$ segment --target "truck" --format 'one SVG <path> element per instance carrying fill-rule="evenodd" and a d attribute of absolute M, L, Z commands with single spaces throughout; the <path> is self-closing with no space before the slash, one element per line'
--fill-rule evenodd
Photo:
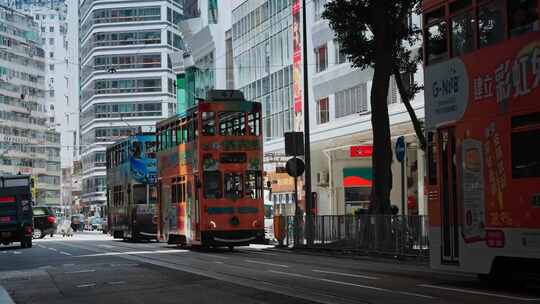
<path fill-rule="evenodd" d="M 31 181 L 31 177 L 27 175 L 16 175 L 14 176 L 0 176 L 0 243 L 4 245 L 8 245 L 14 242 L 20 242 L 22 248 L 28 248 L 32 247 L 33 224 Z"/>

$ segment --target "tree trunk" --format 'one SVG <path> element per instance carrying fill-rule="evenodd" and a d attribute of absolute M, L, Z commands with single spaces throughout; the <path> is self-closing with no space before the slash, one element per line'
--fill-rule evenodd
<path fill-rule="evenodd" d="M 397 86 L 402 100 L 410 116 L 415 132 L 420 144 L 420 147 L 424 152 L 426 148 L 426 139 L 424 134 L 422 128 L 421 124 L 417 117 L 415 112 L 411 105 L 409 96 L 411 95 L 407 92 L 404 86 L 398 67 L 394 66 L 393 69 L 393 73 L 395 77 Z"/>

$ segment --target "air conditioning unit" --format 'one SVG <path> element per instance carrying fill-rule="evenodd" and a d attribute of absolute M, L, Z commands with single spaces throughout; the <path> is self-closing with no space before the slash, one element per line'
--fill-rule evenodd
<path fill-rule="evenodd" d="M 320 186 L 328 186 L 329 182 L 329 175 L 328 171 L 325 170 L 317 172 L 317 185 Z"/>

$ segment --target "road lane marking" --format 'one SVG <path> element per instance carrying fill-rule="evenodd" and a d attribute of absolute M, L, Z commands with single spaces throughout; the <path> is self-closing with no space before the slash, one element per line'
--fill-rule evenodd
<path fill-rule="evenodd" d="M 499 294 L 480 291 L 471 290 L 458 288 L 446 287 L 427 284 L 421 284 L 417 286 L 428 288 L 438 289 L 443 290 L 452 291 L 471 294 L 488 296 L 509 299 L 513 300 L 526 301 L 540 301 L 540 298 L 526 298 L 522 297 L 505 295 Z"/>
<path fill-rule="evenodd" d="M 285 268 L 289 268 L 289 266 L 288 265 L 278 264 L 263 262 L 251 260 L 244 260 L 249 263 L 260 264 L 264 265 L 280 267 Z"/>
<path fill-rule="evenodd" d="M 198 253 L 197 255 L 201 256 L 205 256 L 214 258 L 225 259 L 229 259 L 229 257 L 225 257 L 220 255 L 214 255 L 210 254 Z"/>
<path fill-rule="evenodd" d="M 317 273 L 330 274 L 338 275 L 343 276 L 351 277 L 368 279 L 373 280 L 377 280 L 380 278 L 376 277 L 363 275 L 352 274 L 348 273 L 344 273 L 338 272 L 328 271 L 313 269 L 312 271 Z"/>
<path fill-rule="evenodd" d="M 353 283 L 346 282 L 327 279 L 307 276 L 299 274 L 285 272 L 272 270 L 267 270 L 273 273 L 291 276 L 295 277 L 308 279 L 315 280 L 332 283 L 341 285 L 350 286 L 373 290 L 390 293 L 407 295 L 412 296 L 431 299 L 434 299 L 434 297 L 422 294 L 406 292 L 399 291 L 382 288 L 373 286 L 357 284 Z"/>
<path fill-rule="evenodd" d="M 37 245 L 38 247 L 43 248 L 45 249 L 46 247 L 42 245 Z"/>
<path fill-rule="evenodd" d="M 64 268 L 65 267 L 75 266 L 75 264 L 71 263 L 67 264 L 63 264 Z"/>
<path fill-rule="evenodd" d="M 64 272 L 66 274 L 74 274 L 85 273 L 96 272 L 96 270 L 94 269 L 88 269 L 84 270 L 80 270 L 76 271 Z"/>
<path fill-rule="evenodd" d="M 224 264 L 224 262 L 220 261 L 214 261 L 214 263 L 219 264 Z"/>
<path fill-rule="evenodd" d="M 57 252 L 55 251 L 59 251 L 57 249 L 50 247 L 47 249 Z"/>
<path fill-rule="evenodd" d="M 108 282 L 107 284 L 112 285 L 117 285 L 126 284 L 126 282 L 124 281 L 116 281 L 112 282 Z"/>
<path fill-rule="evenodd" d="M 156 254 L 177 253 L 182 253 L 189 252 L 186 250 L 158 250 L 156 251 L 140 251 L 120 252 L 111 252 L 101 253 L 91 254 L 76 256 L 77 257 L 92 257 L 107 256 L 128 255 L 149 254 Z"/>
<path fill-rule="evenodd" d="M 71 256 L 72 256 L 72 254 L 62 251 L 60 251 L 60 254 Z"/>
<path fill-rule="evenodd" d="M 104 244 L 99 244 L 101 245 L 97 245 L 97 247 L 108 248 L 108 249 L 115 248 L 116 246 Z"/>
<path fill-rule="evenodd" d="M 80 288 L 93 287 L 97 285 L 95 283 L 91 283 L 89 284 L 84 284 L 78 285 L 75 287 Z"/>
<path fill-rule="evenodd" d="M 23 253 L 19 251 L 14 251 L 13 254 L 18 255 Z"/>
<path fill-rule="evenodd" d="M 278 255 L 274 253 L 262 252 L 259 250 L 244 250 L 246 251 L 242 251 L 240 252 L 251 253 L 260 254 L 273 256 L 277 256 Z"/>

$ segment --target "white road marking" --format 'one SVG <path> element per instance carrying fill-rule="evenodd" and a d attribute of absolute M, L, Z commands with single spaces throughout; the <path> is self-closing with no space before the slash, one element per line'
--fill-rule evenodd
<path fill-rule="evenodd" d="M 47 249 L 54 251 L 59 251 L 57 249 L 50 247 Z"/>
<path fill-rule="evenodd" d="M 75 264 L 70 263 L 68 264 L 63 264 L 64 268 L 65 267 L 75 266 Z"/>
<path fill-rule="evenodd" d="M 266 255 L 275 256 L 278 254 L 273 253 L 263 252 L 259 250 L 245 250 L 245 252 L 250 253 L 261 254 Z"/>
<path fill-rule="evenodd" d="M 448 287 L 439 286 L 427 284 L 421 284 L 417 286 L 423 287 L 444 290 L 458 292 L 471 294 L 488 296 L 514 300 L 525 301 L 540 301 L 540 298 L 527 298 L 515 296 L 505 295 L 493 293 L 479 291 L 464 289 Z"/>
<path fill-rule="evenodd" d="M 112 252 L 100 253 L 84 255 L 76 256 L 77 257 L 91 257 L 106 256 L 127 255 L 148 254 L 157 254 L 178 253 L 182 253 L 189 252 L 186 250 L 158 250 L 156 251 L 140 251 L 120 252 Z"/>
<path fill-rule="evenodd" d="M 47 248 L 45 246 L 41 245 L 36 245 L 41 248 Z"/>
<path fill-rule="evenodd" d="M 88 269 L 84 270 L 80 270 L 76 271 L 65 272 L 65 274 L 74 274 L 85 273 L 96 272 L 96 270 L 94 269 Z"/>
<path fill-rule="evenodd" d="M 332 274 L 343 276 L 351 277 L 368 279 L 373 280 L 377 280 L 380 278 L 376 277 L 363 275 L 352 274 L 348 273 L 344 273 L 338 272 L 328 271 L 313 269 L 312 271 L 317 273 Z"/>
<path fill-rule="evenodd" d="M 199 253 L 196 255 L 201 256 L 206 256 L 214 258 L 224 259 L 228 259 L 230 258 L 219 255 L 206 254 L 202 253 Z"/>
<path fill-rule="evenodd" d="M 219 264 L 224 264 L 224 262 L 218 261 L 214 261 L 214 263 Z"/>
<path fill-rule="evenodd" d="M 108 249 L 117 247 L 115 246 L 104 244 L 100 244 L 98 245 L 97 246 L 97 247 L 108 248 Z"/>
<path fill-rule="evenodd" d="M 19 251 L 14 251 L 13 254 L 18 255 L 23 253 Z"/>
<path fill-rule="evenodd" d="M 89 284 L 84 284 L 78 285 L 75 287 L 80 288 L 93 287 L 97 285 L 95 283 L 91 283 Z"/>
<path fill-rule="evenodd" d="M 321 281 L 348 286 L 358 287 L 360 288 L 373 290 L 390 293 L 400 294 L 418 297 L 426 298 L 430 299 L 434 299 L 434 297 L 422 294 L 405 292 L 387 289 L 373 286 L 357 284 L 352 283 L 333 280 L 321 278 L 307 276 L 298 274 L 279 271 L 269 270 L 269 272 L 285 275 L 308 279 Z"/>
<path fill-rule="evenodd" d="M 62 251 L 60 251 L 60 254 L 71 256 L 72 256 L 72 254 Z"/>
<path fill-rule="evenodd" d="M 246 262 L 251 263 L 266 265 L 279 267 L 288 268 L 290 267 L 288 265 L 278 264 L 263 262 L 251 260 L 245 260 Z"/>
<path fill-rule="evenodd" d="M 117 281 L 113 282 L 109 282 L 106 284 L 113 285 L 117 285 L 126 284 L 126 282 L 124 281 Z"/>

